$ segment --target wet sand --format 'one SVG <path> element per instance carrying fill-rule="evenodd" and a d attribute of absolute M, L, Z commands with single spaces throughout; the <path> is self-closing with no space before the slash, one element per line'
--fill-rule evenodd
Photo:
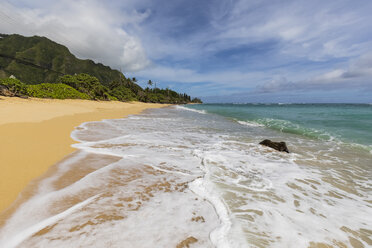
<path fill-rule="evenodd" d="M 168 106 L 163 104 L 152 104 L 135 102 L 131 103 L 115 102 L 105 102 L 81 100 L 27 99 L 0 97 L 0 203 L 0 213 L 6 209 L 17 197 L 20 192 L 34 179 L 44 174 L 50 166 L 56 163 L 75 150 L 70 145 L 75 143 L 70 136 L 71 131 L 81 123 L 89 121 L 96 121 L 104 119 L 122 118 L 128 115 L 137 114 L 148 108 L 158 108 Z"/>

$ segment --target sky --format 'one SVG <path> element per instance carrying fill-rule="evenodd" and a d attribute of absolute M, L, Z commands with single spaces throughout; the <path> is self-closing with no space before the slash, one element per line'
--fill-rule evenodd
<path fill-rule="evenodd" d="M 149 79 L 157 83 L 158 87 L 167 87 L 201 98 L 206 102 L 232 102 L 236 103 L 255 102 L 326 102 L 372 103 L 372 0 L 338 0 L 328 1 L 320 0 L 145 0 L 115 0 L 109 1 L 87 0 L 61 0 L 57 1 L 43 0 L 0 0 L 0 33 L 16 33 L 28 36 L 36 35 L 45 36 L 68 47 L 78 58 L 91 59 L 121 70 L 128 77 L 136 77 L 143 88 Z"/>

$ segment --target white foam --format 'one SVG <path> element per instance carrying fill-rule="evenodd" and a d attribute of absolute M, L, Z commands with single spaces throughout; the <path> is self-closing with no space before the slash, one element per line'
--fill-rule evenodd
<path fill-rule="evenodd" d="M 96 195 L 85 200 L 58 214 L 41 221 L 16 234 L 15 236 L 3 238 L 6 240 L 0 240 L 0 245 L 1 247 L 12 248 L 16 247 L 19 245 L 34 234 L 48 226 L 52 225 L 53 224 L 66 217 L 75 211 L 87 205 L 96 199 L 99 195 Z"/>
<path fill-rule="evenodd" d="M 263 126 L 265 125 L 261 124 L 251 121 L 237 121 L 239 124 L 252 127 L 265 127 Z"/>
<path fill-rule="evenodd" d="M 83 152 L 78 152 L 78 153 L 71 157 L 72 158 L 67 159 L 58 165 L 57 170 L 54 174 L 40 182 L 38 189 L 38 195 L 44 195 L 54 190 L 53 183 L 58 177 L 65 173 L 70 169 L 70 165 L 77 162 L 77 161 L 82 160 L 87 156 L 87 153 Z"/>
<path fill-rule="evenodd" d="M 206 114 L 208 112 L 204 110 L 199 110 L 185 107 L 183 106 L 177 105 L 176 108 L 179 109 L 190 111 L 202 114 Z"/>
<path fill-rule="evenodd" d="M 215 209 L 222 224 L 212 231 L 210 235 L 211 240 L 215 247 L 222 248 L 227 248 L 231 247 L 228 239 L 227 238 L 227 234 L 231 227 L 231 223 L 228 212 L 227 208 L 221 199 L 216 195 L 208 184 L 211 183 L 206 179 L 195 179 L 189 186 L 192 191 L 198 195 L 205 198 L 210 202 L 211 202 Z"/>

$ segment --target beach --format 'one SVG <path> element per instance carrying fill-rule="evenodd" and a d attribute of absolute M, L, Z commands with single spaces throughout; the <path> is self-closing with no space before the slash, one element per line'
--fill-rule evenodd
<path fill-rule="evenodd" d="M 98 121 L 104 119 L 122 118 L 129 115 L 137 114 L 148 108 L 156 108 L 168 106 L 163 104 L 153 104 L 136 102 L 126 103 L 114 101 L 65 100 L 28 98 L 28 99 L 18 98 L 0 97 L 0 135 L 1 139 L 0 146 L 1 169 L 0 178 L 0 213 L 2 212 L 14 202 L 20 192 L 34 179 L 42 175 L 47 171 L 49 167 L 56 163 L 75 150 L 70 144 L 77 143 L 69 136 L 74 128 L 84 122 L 93 121 Z"/>
<path fill-rule="evenodd" d="M 31 147 L 37 136 L 42 135 L 43 139 L 37 139 L 40 147 L 34 150 L 42 150 L 36 163 L 39 174 L 29 178 L 33 181 L 22 190 L 21 196 L 0 216 L 0 246 L 9 248 L 22 247 L 77 247 L 154 247 L 188 247 L 195 242 L 198 247 L 211 247 L 226 243 L 221 229 L 218 216 L 210 200 L 222 206 L 218 199 L 208 199 L 209 192 L 205 191 L 201 178 L 203 174 L 199 167 L 200 162 L 197 157 L 185 157 L 178 152 L 187 151 L 193 146 L 178 144 L 168 143 L 168 138 L 177 141 L 174 131 L 167 132 L 180 124 L 165 112 L 145 111 L 139 115 L 132 115 L 125 118 L 118 118 L 150 108 L 158 108 L 166 105 L 134 103 L 129 105 L 123 104 L 127 110 L 117 108 L 113 110 L 109 105 L 94 105 L 91 112 L 59 117 L 34 123 L 14 123 L 22 132 L 19 136 L 22 142 L 31 133 L 28 144 Z M 50 147 L 59 146 L 65 138 L 66 152 L 45 162 L 46 152 Z M 63 122 L 70 123 L 70 129 L 62 130 L 46 131 L 47 123 L 51 122 L 60 129 Z M 22 163 L 27 164 L 30 159 L 16 157 L 19 161 L 18 173 L 25 170 Z M 15 145 L 14 149 L 32 158 L 32 151 L 28 154 Z M 26 131 L 21 124 L 40 127 Z M 48 137 L 56 132 L 60 137 Z M 179 110 L 173 107 L 168 110 L 172 112 Z M 6 190 L 13 182 L 10 178 Z M 97 150 L 89 145 L 102 148 Z M 168 156 L 175 157 L 171 162 Z M 26 177 L 18 177 L 21 181 Z M 96 107 L 100 114 L 98 118 Z M 219 213 L 226 211 L 222 208 Z M 59 149 L 55 147 L 57 155 Z M 56 143 L 57 138 L 62 140 Z"/>
<path fill-rule="evenodd" d="M 101 112 L 111 112 L 90 119 L 95 121 L 87 122 L 90 112 L 60 117 L 33 123 L 13 123 L 13 125 L 37 125 L 41 131 L 29 130 L 19 134 L 21 142 L 26 135 L 42 136 L 46 146 L 37 149 L 33 147 L 33 142 L 42 144 L 31 139 L 26 147 L 13 146 L 22 155 L 28 146 L 37 151 L 54 147 L 57 151 L 59 145 L 42 124 L 55 121 L 56 127 L 64 120 L 76 123 L 63 135 L 62 131 L 53 131 L 66 138 L 66 154 L 49 162 L 22 191 L 21 195 L 6 212 L 0 225 L 0 247 L 14 248 L 23 247 L 198 247 L 238 248 L 243 247 L 368 247 L 372 244 L 371 217 L 371 147 L 368 139 L 372 109 L 370 105 L 300 104 L 289 105 L 277 104 L 201 104 L 149 109 L 140 113 L 122 118 L 115 117 L 113 108 L 99 107 Z M 286 142 L 290 153 L 279 152 L 259 144 L 264 139 Z M 14 157 L 27 164 L 28 160 L 13 153 Z M 48 157 L 46 152 L 42 152 L 41 158 Z M 335 122 L 338 118 L 345 121 L 341 123 Z"/>

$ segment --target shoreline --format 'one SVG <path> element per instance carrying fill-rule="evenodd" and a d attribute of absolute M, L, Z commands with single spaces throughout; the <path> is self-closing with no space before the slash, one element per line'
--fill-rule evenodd
<path fill-rule="evenodd" d="M 30 182 L 46 173 L 49 168 L 77 149 L 70 146 L 77 142 L 72 139 L 70 135 L 74 128 L 85 122 L 98 121 L 105 119 L 112 119 L 123 118 L 133 114 L 138 114 L 147 109 L 165 107 L 170 106 L 165 104 L 157 104 L 137 102 L 132 102 L 128 103 L 112 101 L 104 102 L 85 100 L 64 100 L 31 98 L 27 99 L 4 97 L 0 97 L 0 135 L 1 139 L 0 146 L 0 164 L 2 173 L 0 175 L 0 214 L 4 213 L 17 198 L 19 194 Z"/>

